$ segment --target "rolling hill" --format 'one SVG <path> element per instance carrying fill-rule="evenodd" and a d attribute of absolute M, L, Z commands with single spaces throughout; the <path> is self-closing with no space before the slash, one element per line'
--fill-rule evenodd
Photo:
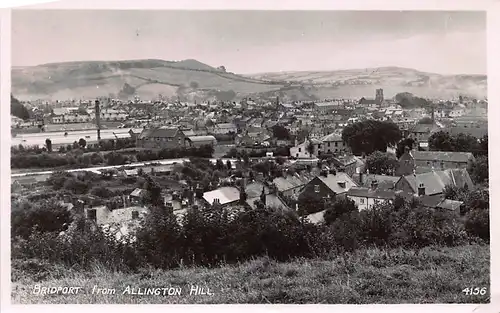
<path fill-rule="evenodd" d="M 56 63 L 27 67 L 16 67 L 12 69 L 12 93 L 20 100 L 46 99 L 58 100 L 103 97 L 113 97 L 128 99 L 138 96 L 144 99 L 151 99 L 160 96 L 185 100 L 195 100 L 220 99 L 229 100 L 250 96 L 258 96 L 271 99 L 279 96 L 283 101 L 310 100 L 338 97 L 353 98 L 374 97 L 375 88 L 383 88 L 385 97 L 389 98 L 400 92 L 409 92 L 421 97 L 446 97 L 463 95 L 481 98 L 486 97 L 487 79 L 486 75 L 444 75 L 422 72 L 412 69 L 392 67 L 352 70 L 267 73 L 243 76 L 228 72 L 221 68 L 216 68 L 192 59 L 177 62 L 151 59 L 143 60 L 111 61 L 91 61 Z"/>
<path fill-rule="evenodd" d="M 375 88 L 383 88 L 386 97 L 392 97 L 397 93 L 406 91 L 422 97 L 445 97 L 462 95 L 472 97 L 483 98 L 487 96 L 487 75 L 445 75 L 423 72 L 413 69 L 397 67 L 381 67 L 375 68 L 342 70 L 332 71 L 310 71 L 265 73 L 250 75 L 248 77 L 261 80 L 287 82 L 291 84 L 300 84 L 308 86 L 310 91 L 320 98 L 331 97 L 375 97 Z"/>
<path fill-rule="evenodd" d="M 279 90 L 283 86 L 276 82 L 267 82 L 226 72 L 195 60 L 186 60 L 175 62 L 148 59 L 148 60 L 113 61 L 91 61 L 56 63 L 46 64 L 29 67 L 18 67 L 12 69 L 12 92 L 19 100 L 44 99 L 60 100 L 74 98 L 114 97 L 131 98 L 138 96 L 144 99 L 150 99 L 161 94 L 165 97 L 184 97 L 189 95 L 193 97 L 206 98 L 217 96 L 217 92 L 233 91 L 237 94 L 248 94 Z"/>

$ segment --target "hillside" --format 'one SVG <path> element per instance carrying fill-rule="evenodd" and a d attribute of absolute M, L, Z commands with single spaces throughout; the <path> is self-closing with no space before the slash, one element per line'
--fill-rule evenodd
<path fill-rule="evenodd" d="M 391 97 L 400 92 L 409 92 L 422 97 L 441 97 L 461 95 L 482 98 L 487 97 L 487 75 L 445 75 L 423 72 L 407 68 L 391 67 L 343 70 L 331 71 L 316 71 L 282 72 L 254 74 L 248 76 L 259 80 L 288 82 L 292 84 L 301 84 L 309 86 L 310 91 L 320 98 L 331 97 L 351 97 L 355 98 L 366 97 L 374 97 L 376 88 L 383 88 L 385 97 Z"/>
<path fill-rule="evenodd" d="M 91 271 L 80 271 L 36 260 L 13 260 L 11 302 L 18 304 L 43 304 L 70 303 L 131 304 L 164 303 L 193 304 L 242 304 L 246 303 L 275 304 L 338 304 L 413 303 L 489 303 L 489 277 L 490 273 L 489 246 L 469 245 L 450 248 L 427 247 L 421 250 L 411 250 L 395 249 L 391 250 L 371 249 L 362 250 L 345 256 L 333 256 L 329 259 L 304 259 L 291 262 L 280 263 L 264 257 L 240 264 L 211 268 L 196 267 L 176 269 L 167 271 L 148 269 L 129 274 L 109 271 L 98 265 Z M 33 287 L 37 284 L 44 286 L 81 286 L 83 291 L 77 295 L 33 295 Z M 181 295 L 162 296 L 122 294 L 128 286 L 135 288 L 181 288 Z M 466 296 L 461 290 L 471 285 L 487 289 L 486 295 Z M 211 295 L 189 295 L 192 285 L 210 289 Z M 101 295 L 91 293 L 95 284 L 100 288 L 115 288 L 115 294 Z"/>
<path fill-rule="evenodd" d="M 194 60 L 185 60 L 177 62 L 147 59 L 149 60 L 107 61 L 93 61 L 54 63 L 28 67 L 17 67 L 12 69 L 12 92 L 19 100 L 42 99 L 57 99 L 106 97 L 131 98 L 138 96 L 145 99 L 150 99 L 161 94 L 165 97 L 188 97 L 204 99 L 217 96 L 217 92 L 232 91 L 239 95 L 263 92 L 280 89 L 281 85 L 275 82 L 269 83 L 258 80 L 229 73 Z"/>
<path fill-rule="evenodd" d="M 400 92 L 410 92 L 419 97 L 444 98 L 462 95 L 483 98 L 487 95 L 487 77 L 483 75 L 444 75 L 422 72 L 412 69 L 393 67 L 331 71 L 317 71 L 266 73 L 244 76 L 227 72 L 192 59 L 175 62 L 160 60 L 148 59 L 146 60 L 111 61 L 88 61 L 45 64 L 31 67 L 16 67 L 12 69 L 12 92 L 19 100 L 46 99 L 60 100 L 74 98 L 78 99 L 83 98 L 108 97 L 128 99 L 138 96 L 144 99 L 157 98 L 160 94 L 164 97 L 186 101 L 199 101 L 216 99 L 227 100 L 239 99 L 246 96 L 256 96 L 273 99 L 278 96 L 284 101 L 305 100 L 314 100 L 328 98 L 349 98 L 374 97 L 376 88 L 383 88 L 385 97 L 389 98 Z"/>

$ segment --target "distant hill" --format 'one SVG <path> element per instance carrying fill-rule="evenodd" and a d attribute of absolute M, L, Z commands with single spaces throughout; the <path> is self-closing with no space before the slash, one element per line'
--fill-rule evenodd
<path fill-rule="evenodd" d="M 12 93 L 21 100 L 40 99 L 57 99 L 106 97 L 129 98 L 136 96 L 146 99 L 157 97 L 161 94 L 165 97 L 196 98 L 217 98 L 218 94 L 232 91 L 238 95 L 271 91 L 279 89 L 283 86 L 276 82 L 266 82 L 225 72 L 225 70 L 212 67 L 199 61 L 190 59 L 176 62 L 150 59 L 144 60 L 110 61 L 92 61 L 53 63 L 29 67 L 16 67 L 12 69 Z"/>
<path fill-rule="evenodd" d="M 277 72 L 248 75 L 249 77 L 261 80 L 287 82 L 293 84 L 299 83 L 311 87 L 313 93 L 320 98 L 330 95 L 347 97 L 351 96 L 355 98 L 366 97 L 375 97 L 375 88 L 383 88 L 385 97 L 392 97 L 399 92 L 409 92 L 422 97 L 445 97 L 461 95 L 482 98 L 487 97 L 487 75 L 445 75 L 423 72 L 413 69 L 397 67 L 381 67 L 377 68 L 323 71 Z"/>
<path fill-rule="evenodd" d="M 45 64 L 31 67 L 12 67 L 12 93 L 20 100 L 49 99 L 58 100 L 103 97 L 130 99 L 136 96 L 146 99 L 152 99 L 160 96 L 186 101 L 214 99 L 230 100 L 256 96 L 273 99 L 279 96 L 283 101 L 310 100 L 338 97 L 349 98 L 374 97 L 376 88 L 383 88 L 385 97 L 390 98 L 400 92 L 409 92 L 420 97 L 456 97 L 460 95 L 484 98 L 487 93 L 487 77 L 483 75 L 444 75 L 422 72 L 412 69 L 393 67 L 331 71 L 314 71 L 267 73 L 243 76 L 228 72 L 222 67 L 216 68 L 192 59 L 180 61 L 168 61 L 152 59 L 143 60 L 109 61 L 88 61 Z"/>

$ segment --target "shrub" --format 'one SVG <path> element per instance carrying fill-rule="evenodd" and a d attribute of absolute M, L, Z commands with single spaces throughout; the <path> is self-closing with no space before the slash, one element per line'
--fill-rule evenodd
<path fill-rule="evenodd" d="M 19 236 L 27 239 L 34 229 L 42 233 L 47 232 L 58 232 L 67 228 L 67 226 L 71 221 L 71 216 L 69 211 L 64 207 L 54 201 L 42 201 L 34 205 L 28 205 L 18 209 L 12 210 L 11 215 L 11 227 L 12 237 Z"/>
<path fill-rule="evenodd" d="M 468 234 L 474 236 L 478 237 L 488 242 L 489 242 L 490 236 L 489 211 L 488 209 L 475 209 L 468 212 L 465 217 L 466 219 L 465 224 L 465 228 Z"/>

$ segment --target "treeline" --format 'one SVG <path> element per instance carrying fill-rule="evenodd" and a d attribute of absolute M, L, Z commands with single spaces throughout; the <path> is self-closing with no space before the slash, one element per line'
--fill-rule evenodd
<path fill-rule="evenodd" d="M 437 151 L 471 152 L 476 156 L 488 156 L 488 135 L 478 138 L 469 134 L 461 133 L 455 135 L 451 135 L 447 132 L 443 131 L 439 131 L 431 135 L 428 140 L 430 150 Z"/>
<path fill-rule="evenodd" d="M 361 248 L 377 246 L 388 247 L 419 248 L 431 245 L 444 246 L 453 246 L 471 243 L 489 242 L 489 196 L 487 191 L 474 191 L 461 218 L 451 212 L 424 208 L 416 200 L 397 199 L 394 204 L 384 203 L 370 210 L 358 211 L 349 199 L 341 199 L 325 211 L 325 224 L 313 225 L 292 211 L 285 212 L 271 208 L 259 208 L 255 210 L 229 211 L 221 207 L 201 208 L 191 208 L 181 219 L 161 206 L 152 206 L 135 238 L 118 242 L 111 234 L 107 234 L 77 214 L 69 214 L 54 203 L 12 210 L 12 258 L 39 258 L 76 267 L 88 268 L 97 263 L 115 270 L 133 270 L 143 267 L 153 267 L 167 269 L 185 265 L 214 266 L 221 264 L 239 262 L 265 255 L 280 261 L 287 261 L 299 257 L 312 258 L 353 251 Z M 152 186 L 149 190 L 152 199 L 156 189 Z"/>
<path fill-rule="evenodd" d="M 67 147 L 65 152 L 57 153 L 49 153 L 46 149 L 42 149 L 38 147 L 32 147 L 26 152 L 25 148 L 17 148 L 13 147 L 11 157 L 11 168 L 55 168 L 64 167 L 68 168 L 87 167 L 91 165 L 107 165 L 111 166 L 118 165 L 122 165 L 138 161 L 146 161 L 162 159 L 171 159 L 189 157 L 194 157 L 211 158 L 214 151 L 213 146 L 207 145 L 206 146 L 187 148 L 163 149 L 159 151 L 149 150 L 113 151 L 105 153 L 101 152 L 88 153 L 93 149 L 74 145 L 69 151 Z"/>

